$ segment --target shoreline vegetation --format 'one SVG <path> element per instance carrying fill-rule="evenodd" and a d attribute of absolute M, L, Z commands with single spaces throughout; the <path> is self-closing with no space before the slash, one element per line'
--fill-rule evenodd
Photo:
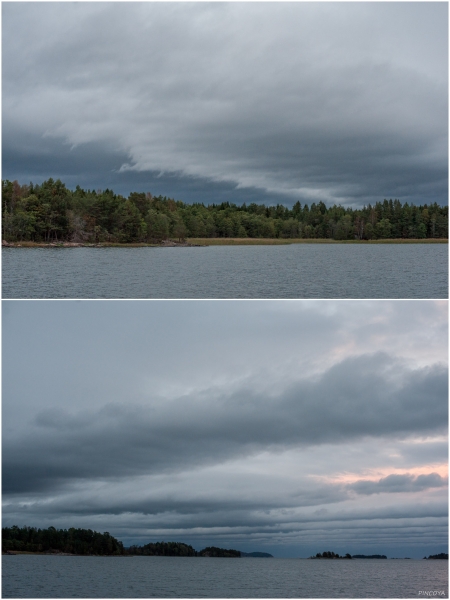
<path fill-rule="evenodd" d="M 228 202 L 217 204 L 187 203 L 164 196 L 154 196 L 150 193 L 132 192 L 127 198 L 110 190 L 84 190 L 77 186 L 75 190 L 69 190 L 62 181 L 50 179 L 39 185 L 21 185 L 16 181 L 2 180 L 2 213 L 3 239 L 6 244 L 22 245 L 26 243 L 49 244 L 122 245 L 184 245 L 320 243 L 329 242 L 392 243 L 442 242 L 448 239 L 448 207 L 436 203 L 417 206 L 390 199 L 360 208 L 346 208 L 340 205 L 328 207 L 322 202 L 302 205 L 299 201 L 289 208 L 282 205 L 270 206 L 255 203 L 238 205 Z"/>

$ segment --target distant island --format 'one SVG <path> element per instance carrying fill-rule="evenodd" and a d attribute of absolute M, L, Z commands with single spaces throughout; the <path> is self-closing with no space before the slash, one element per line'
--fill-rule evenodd
<path fill-rule="evenodd" d="M 438 553 L 440 554 L 432 555 L 428 556 L 428 559 L 425 555 L 424 559 L 430 560 L 431 559 L 441 559 L 448 560 L 448 553 Z"/>
<path fill-rule="evenodd" d="M 373 555 L 365 555 L 359 554 L 355 555 L 351 555 L 348 553 L 344 555 L 340 555 L 337 553 L 327 551 L 322 553 L 318 553 L 314 556 L 309 557 L 312 559 L 387 559 L 387 555 L 381 555 L 377 554 Z"/>
<path fill-rule="evenodd" d="M 352 556 L 348 553 L 343 556 L 341 556 L 337 553 L 335 553 L 330 551 L 326 551 L 322 553 L 317 553 L 315 556 L 311 556 L 310 559 L 352 559 Z"/>
<path fill-rule="evenodd" d="M 228 202 L 206 205 L 199 203 L 189 204 L 163 196 L 154 196 L 150 193 L 132 192 L 127 198 L 110 190 L 83 190 L 78 185 L 74 191 L 68 189 L 62 181 L 50 179 L 39 185 L 31 184 L 21 185 L 16 181 L 2 180 L 2 226 L 4 245 L 21 243 L 36 244 L 160 244 L 165 241 L 167 245 L 182 243 L 188 238 L 196 245 L 196 239 L 202 246 L 209 240 L 221 240 L 221 244 L 233 239 L 235 243 L 244 243 L 249 240 L 270 240 L 274 243 L 308 240 L 349 241 L 440 241 L 448 239 L 448 206 L 440 206 L 436 203 L 417 206 L 390 199 L 357 209 L 335 205 L 330 208 L 323 202 L 302 205 L 298 200 L 290 209 L 282 205 L 270 206 L 255 203 L 238 205 Z"/>
<path fill-rule="evenodd" d="M 141 546 L 135 545 L 125 548 L 122 543 L 107 532 L 103 533 L 81 528 L 59 529 L 52 527 L 45 529 L 39 529 L 32 527 L 12 527 L 2 528 L 2 552 L 6 554 L 26 553 L 109 556 L 173 556 L 196 557 L 224 557 L 229 558 L 252 557 L 273 557 L 269 554 L 260 552 L 245 553 L 232 549 L 226 549 L 210 546 L 197 552 L 192 546 L 179 542 L 161 542 L 151 543 Z"/>
<path fill-rule="evenodd" d="M 127 555 L 155 556 L 175 556 L 208 557 L 218 557 L 237 558 L 241 557 L 241 552 L 233 549 L 225 549 L 211 546 L 205 548 L 200 551 L 196 551 L 192 546 L 178 542 L 159 542 L 155 543 L 150 543 L 143 546 L 132 546 L 125 549 Z"/>

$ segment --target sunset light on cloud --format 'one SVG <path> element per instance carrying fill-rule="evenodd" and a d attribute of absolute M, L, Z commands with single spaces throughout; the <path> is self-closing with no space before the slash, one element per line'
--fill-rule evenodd
<path fill-rule="evenodd" d="M 346 472 L 328 476 L 317 476 L 317 478 L 325 482 L 340 484 L 348 484 L 355 483 L 359 481 L 368 481 L 377 482 L 392 475 L 401 475 L 416 478 L 421 475 L 430 475 L 437 474 L 444 480 L 448 480 L 448 463 L 435 463 L 414 468 L 404 469 L 394 469 L 390 467 L 385 468 L 381 467 L 358 473 L 352 473 Z"/>

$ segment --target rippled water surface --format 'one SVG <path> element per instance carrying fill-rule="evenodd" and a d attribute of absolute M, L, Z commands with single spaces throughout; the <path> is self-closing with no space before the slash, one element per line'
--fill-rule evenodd
<path fill-rule="evenodd" d="M 98 557 L 17 555 L 2 557 L 3 598 L 21 597 L 60 598 L 70 597 L 117 598 L 157 597 L 164 598 L 185 597 L 238 598 L 296 598 L 420 598 L 419 592 L 437 592 L 433 597 L 448 597 L 448 562 L 436 560 L 370 560 L 328 561 L 296 559 L 242 559 L 155 557 Z"/>
<path fill-rule="evenodd" d="M 293 244 L 276 246 L 241 246 L 113 248 L 6 248 L 2 250 L 3 266 L 3 298 L 448 298 L 448 244 L 409 244 L 357 245 L 335 244 Z"/>

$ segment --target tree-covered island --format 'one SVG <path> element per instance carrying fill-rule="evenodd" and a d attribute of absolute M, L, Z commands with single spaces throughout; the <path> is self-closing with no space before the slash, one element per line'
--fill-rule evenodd
<path fill-rule="evenodd" d="M 2 552 L 7 554 L 24 553 L 49 554 L 68 554 L 106 556 L 175 556 L 198 557 L 216 557 L 239 558 L 243 556 L 258 556 L 273 557 L 269 554 L 256 552 L 252 553 L 242 553 L 237 550 L 214 547 L 207 547 L 197 552 L 192 546 L 178 542 L 163 542 L 149 543 L 142 546 L 135 545 L 125 548 L 122 543 L 108 533 L 101 533 L 87 529 L 74 528 L 66 529 L 57 529 L 53 527 L 41 529 L 26 526 L 21 528 L 14 526 L 2 528 Z"/>
<path fill-rule="evenodd" d="M 448 235 L 448 207 L 435 204 L 417 206 L 390 199 L 358 209 L 337 206 L 328 207 L 322 202 L 303 205 L 297 201 L 290 209 L 282 205 L 270 206 L 255 203 L 238 205 L 227 202 L 219 205 L 188 204 L 164 196 L 154 196 L 150 193 L 130 193 L 127 198 L 110 190 L 83 190 L 78 185 L 74 191 L 70 190 L 59 180 L 48 179 L 40 185 L 21 185 L 16 181 L 2 180 L 2 204 L 3 238 L 6 243 L 26 242 L 33 243 L 160 243 L 164 240 L 207 239 L 244 239 L 368 241 L 394 239 L 399 241 L 447 239 Z"/>
<path fill-rule="evenodd" d="M 351 555 L 348 553 L 344 555 L 340 555 L 337 553 L 327 551 L 322 553 L 318 553 L 314 556 L 309 557 L 312 559 L 387 559 L 387 556 L 378 554 L 372 555 L 363 555 L 361 554 Z"/>
<path fill-rule="evenodd" d="M 132 546 L 126 549 L 126 553 L 130 555 L 155 556 L 189 556 L 212 557 L 229 557 L 236 558 L 241 557 L 241 552 L 233 549 L 224 549 L 216 547 L 207 547 L 198 552 L 190 545 L 177 542 L 158 542 L 156 543 L 150 543 L 143 546 Z"/>
<path fill-rule="evenodd" d="M 331 551 L 326 551 L 321 553 L 317 553 L 315 556 L 311 556 L 310 559 L 352 559 L 352 556 L 348 553 L 342 556 L 337 553 L 335 553 Z"/>

